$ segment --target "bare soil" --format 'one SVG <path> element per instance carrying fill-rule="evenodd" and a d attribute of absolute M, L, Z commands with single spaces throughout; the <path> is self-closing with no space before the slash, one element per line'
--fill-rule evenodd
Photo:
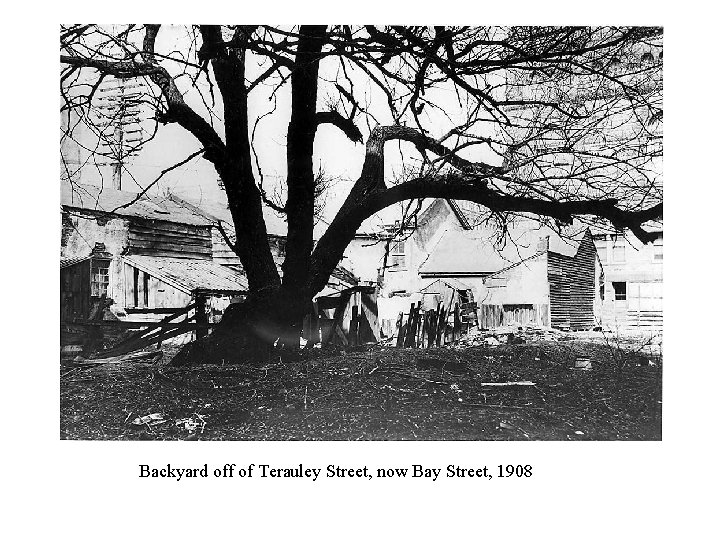
<path fill-rule="evenodd" d="M 535 342 L 526 344 L 456 349 L 400 349 L 376 346 L 343 351 L 313 351 L 299 362 L 216 366 L 173 367 L 136 363 L 85 367 L 61 367 L 60 430 L 61 439 L 126 440 L 661 440 L 662 408 L 662 359 L 634 354 L 620 371 L 611 348 L 597 343 L 573 342 Z M 577 354 L 587 354 L 593 362 L 590 371 L 573 369 Z M 483 386 L 484 382 L 532 381 L 536 386 Z M 157 412 L 156 419 L 133 424 L 133 420 Z M 164 360 L 168 361 L 175 351 L 167 349 Z"/>

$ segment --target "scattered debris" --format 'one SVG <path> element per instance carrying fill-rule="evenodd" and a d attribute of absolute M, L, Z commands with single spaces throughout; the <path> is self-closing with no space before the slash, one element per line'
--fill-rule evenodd
<path fill-rule="evenodd" d="M 606 345 L 575 340 L 570 343 L 534 342 L 518 346 L 502 344 L 492 349 L 486 347 L 406 349 L 392 347 L 352 348 L 344 356 L 336 352 L 307 350 L 301 362 L 280 364 L 273 357 L 267 363 L 184 367 L 161 366 L 162 372 L 174 385 L 148 384 L 148 378 L 160 367 L 134 362 L 99 367 L 61 368 L 61 394 L 60 430 L 62 439 L 157 440 L 453 440 L 659 440 L 662 417 L 662 369 L 630 363 L 619 376 Z M 419 369 L 421 357 L 449 360 L 467 366 L 465 373 Z M 592 371 L 571 370 L 577 355 L 592 358 Z M 174 349 L 164 346 L 165 357 L 171 357 Z M 175 384 L 190 391 L 176 392 Z M 155 382 L 166 380 L 156 373 Z"/>
<path fill-rule="evenodd" d="M 147 426 L 145 427 L 151 427 L 156 425 L 163 424 L 169 420 L 161 413 L 152 413 L 141 417 L 136 418 L 130 423 L 134 426 L 139 427 Z"/>
<path fill-rule="evenodd" d="M 586 356 L 577 356 L 574 365 L 575 369 L 584 370 L 588 370 L 592 369 L 592 362 L 590 358 Z"/>
<path fill-rule="evenodd" d="M 201 434 L 203 433 L 206 425 L 205 416 L 197 413 L 193 413 L 191 417 L 179 419 L 175 421 L 175 425 L 179 428 L 188 431 L 192 435 L 196 433 L 198 429 Z"/>

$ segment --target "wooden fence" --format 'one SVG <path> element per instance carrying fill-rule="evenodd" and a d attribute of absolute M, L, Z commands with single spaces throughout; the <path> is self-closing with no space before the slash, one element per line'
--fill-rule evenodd
<path fill-rule="evenodd" d="M 194 302 L 184 307 L 170 310 L 166 308 L 157 310 L 156 314 L 168 314 L 159 321 L 83 320 L 75 320 L 61 323 L 61 344 L 82 344 L 85 353 L 93 352 L 93 358 L 105 358 L 125 354 L 151 346 L 161 347 L 163 341 L 194 331 L 197 337 L 205 336 L 214 324 L 207 322 L 203 309 L 197 309 L 198 305 Z M 112 343 L 109 348 L 101 349 L 103 343 Z M 149 313 L 153 310 L 146 309 L 143 313 Z"/>
<path fill-rule="evenodd" d="M 398 316 L 396 346 L 405 348 L 438 347 L 453 343 L 469 332 L 472 327 L 479 327 L 477 312 L 477 304 L 473 302 L 462 304 L 456 303 L 449 310 L 441 303 L 434 309 L 422 310 L 420 302 L 411 304 L 410 310 L 407 316 L 403 313 Z"/>

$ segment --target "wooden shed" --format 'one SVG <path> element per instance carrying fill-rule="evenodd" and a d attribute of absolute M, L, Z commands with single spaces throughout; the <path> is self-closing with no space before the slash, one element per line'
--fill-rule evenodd
<path fill-rule="evenodd" d="M 500 247 L 480 231 L 447 231 L 418 272 L 426 280 L 434 279 L 421 292 L 436 292 L 432 289 L 460 290 L 469 288 L 477 304 L 480 327 L 490 329 L 502 326 L 528 326 L 587 329 L 596 325 L 596 300 L 599 295 L 599 265 L 592 236 L 587 228 L 563 230 L 563 236 L 550 229 L 529 221 L 518 224 L 508 233 L 509 239 Z"/>
<path fill-rule="evenodd" d="M 524 326 L 552 327 L 573 330 L 590 329 L 596 325 L 595 303 L 599 288 L 599 265 L 594 244 L 590 233 L 587 229 L 574 246 L 564 242 L 561 247 L 549 237 L 540 240 L 536 254 L 488 276 L 483 279 L 484 289 L 480 298 L 480 326 L 486 328 L 517 325 Z"/>

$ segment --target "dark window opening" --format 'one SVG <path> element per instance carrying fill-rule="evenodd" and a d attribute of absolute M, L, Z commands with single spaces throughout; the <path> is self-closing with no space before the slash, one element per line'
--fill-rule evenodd
<path fill-rule="evenodd" d="M 143 295 L 144 307 L 149 307 L 149 281 L 150 275 L 144 272 L 143 273 Z"/>
<path fill-rule="evenodd" d="M 139 277 L 139 271 L 137 268 L 133 268 L 133 306 L 136 307 L 138 306 L 139 296 L 139 289 L 138 285 Z"/>
<path fill-rule="evenodd" d="M 627 300 L 627 295 L 626 282 L 611 282 L 614 290 L 615 301 L 623 301 Z"/>
<path fill-rule="evenodd" d="M 600 286 L 600 299 L 603 300 L 605 299 L 605 286 L 606 285 L 602 284 Z"/>

